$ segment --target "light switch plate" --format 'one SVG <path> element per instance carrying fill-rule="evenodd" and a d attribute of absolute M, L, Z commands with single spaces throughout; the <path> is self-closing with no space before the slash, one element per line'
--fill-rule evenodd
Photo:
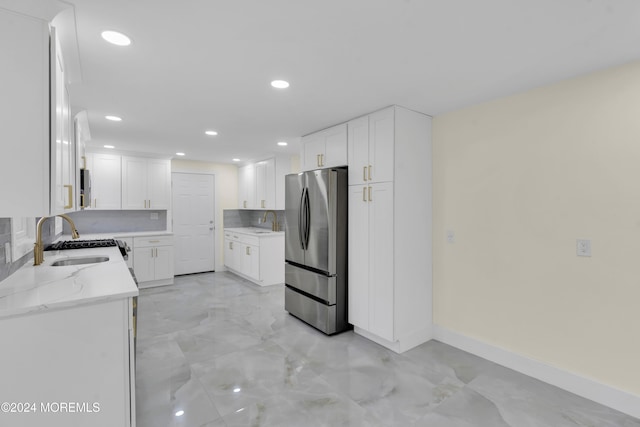
<path fill-rule="evenodd" d="M 576 244 L 576 250 L 577 256 L 587 257 L 591 257 L 591 241 L 587 239 L 577 239 Z"/>

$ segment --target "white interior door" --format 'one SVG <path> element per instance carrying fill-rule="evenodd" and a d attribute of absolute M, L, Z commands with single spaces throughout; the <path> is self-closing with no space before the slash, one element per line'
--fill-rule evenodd
<path fill-rule="evenodd" d="M 173 191 L 173 226 L 175 249 L 175 275 L 211 271 L 215 270 L 215 255 L 214 250 L 215 246 L 214 187 L 214 176 L 202 174 L 172 173 Z"/>

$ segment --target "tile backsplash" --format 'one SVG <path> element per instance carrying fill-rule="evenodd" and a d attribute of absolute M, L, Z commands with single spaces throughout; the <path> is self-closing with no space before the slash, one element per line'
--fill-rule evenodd
<path fill-rule="evenodd" d="M 81 236 L 89 233 L 133 232 L 159 231 L 163 231 L 167 230 L 167 210 L 84 210 L 69 214 Z M 64 234 L 70 234 L 70 230 L 68 225 L 65 221 L 64 226 Z M 157 219 L 150 219 L 153 217 L 157 216 Z"/>
<path fill-rule="evenodd" d="M 265 210 L 229 209 L 223 210 L 223 228 L 255 227 L 271 229 L 271 224 L 273 220 L 273 215 L 269 214 L 266 223 L 261 223 Z M 282 230 L 284 228 L 284 210 L 277 210 L 276 213 Z"/>

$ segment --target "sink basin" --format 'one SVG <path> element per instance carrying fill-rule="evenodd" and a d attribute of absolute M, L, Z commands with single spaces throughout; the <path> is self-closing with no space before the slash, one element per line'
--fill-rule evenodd
<path fill-rule="evenodd" d="M 58 260 L 52 263 L 51 266 L 64 266 L 77 265 L 99 263 L 109 261 L 109 256 L 92 256 L 90 257 L 71 257 L 63 259 Z"/>

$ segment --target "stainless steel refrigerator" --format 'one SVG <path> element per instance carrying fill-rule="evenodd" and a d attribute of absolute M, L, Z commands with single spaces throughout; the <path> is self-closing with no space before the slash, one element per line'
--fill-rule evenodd
<path fill-rule="evenodd" d="M 296 317 L 327 334 L 332 334 L 344 331 L 349 328 L 347 320 L 347 263 L 348 185 L 346 168 L 328 168 L 286 176 L 285 213 L 285 310 Z"/>

